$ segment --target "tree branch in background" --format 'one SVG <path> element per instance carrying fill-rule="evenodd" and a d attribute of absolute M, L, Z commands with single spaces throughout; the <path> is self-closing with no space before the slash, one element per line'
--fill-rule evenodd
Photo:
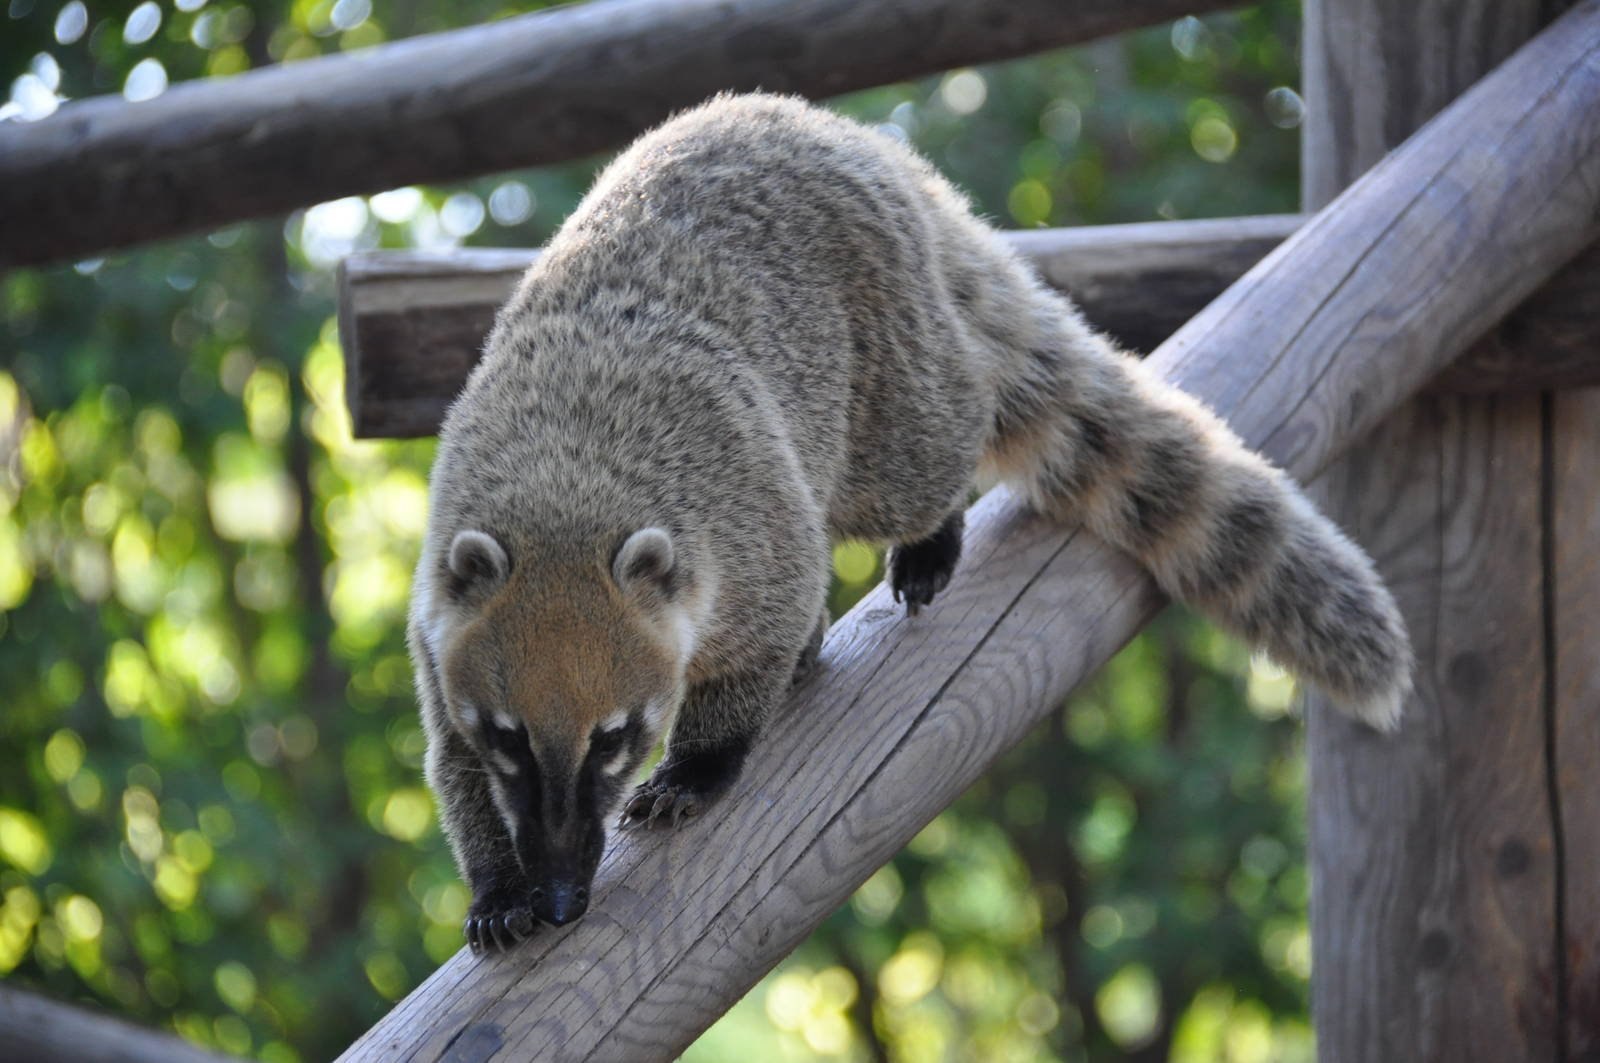
<path fill-rule="evenodd" d="M 965 66 L 1026 55 L 1237 4 L 1237 0 L 1011 0 L 999 5 L 962 0 L 611 0 L 586 3 L 218 79 L 179 84 L 153 100 L 135 103 L 105 96 L 68 104 L 41 122 L 0 124 L 0 216 L 7 219 L 0 271 L 211 228 L 337 197 L 564 161 L 619 146 L 671 113 L 720 91 L 757 89 L 824 97 Z"/>

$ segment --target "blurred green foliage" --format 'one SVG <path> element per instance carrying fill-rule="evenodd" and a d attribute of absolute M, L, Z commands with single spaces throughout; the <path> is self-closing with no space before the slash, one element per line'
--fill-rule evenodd
<path fill-rule="evenodd" d="M 580 197 L 593 163 L 323 203 L 284 218 L 0 279 L 0 974 L 58 997 L 90 1001 L 235 1054 L 282 1062 L 330 1058 L 458 947 L 467 894 L 448 859 L 419 770 L 422 747 L 401 635 L 409 571 L 422 534 L 431 443 L 352 443 L 332 318 L 331 267 L 352 248 L 540 243 Z M 688 1059 L 1148 1059 L 1261 1061 L 1310 1058 L 1302 762 L 1288 682 L 1188 616 L 1169 613 L 910 845 L 690 1051 Z M 1243 12 L 1177 23 L 1071 51 L 865 92 L 837 101 L 841 110 L 908 136 L 1002 225 L 1070 224 L 1286 211 L 1296 206 L 1298 8 L 1273 0 Z M 145 99 L 178 80 L 221 75 L 514 13 L 487 2 L 11 0 L 0 14 L 0 117 L 35 121 L 65 98 L 112 92 Z M 834 606 L 842 612 L 879 577 L 879 557 L 849 543 L 837 550 Z"/>

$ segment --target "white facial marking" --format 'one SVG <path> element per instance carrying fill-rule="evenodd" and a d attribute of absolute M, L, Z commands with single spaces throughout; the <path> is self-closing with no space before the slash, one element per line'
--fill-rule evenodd
<path fill-rule="evenodd" d="M 600 723 L 601 730 L 607 732 L 618 731 L 625 727 L 628 721 L 628 713 L 624 710 L 619 709 Z"/>
<path fill-rule="evenodd" d="M 517 764 L 505 752 L 498 750 L 491 750 L 490 756 L 496 766 L 504 773 L 508 775 L 516 775 L 520 772 Z"/>
<path fill-rule="evenodd" d="M 517 841 L 518 826 L 516 817 L 511 814 L 509 801 L 498 778 L 491 773 L 487 776 L 493 800 L 507 828 L 513 842 Z"/>
<path fill-rule="evenodd" d="M 493 716 L 493 722 L 500 729 L 508 731 L 514 731 L 517 726 L 516 721 L 508 714 L 502 711 L 496 711 Z"/>
<path fill-rule="evenodd" d="M 435 617 L 424 624 L 423 631 L 424 640 L 436 659 L 441 656 L 448 632 L 447 620 L 442 617 Z"/>
<path fill-rule="evenodd" d="M 693 657 L 698 639 L 697 625 L 687 609 L 674 609 L 672 619 L 674 634 L 677 642 L 680 667 L 686 668 Z"/>
<path fill-rule="evenodd" d="M 458 715 L 461 725 L 467 729 L 476 729 L 480 722 L 480 717 L 476 709 L 470 705 L 463 705 L 459 710 Z"/>
<path fill-rule="evenodd" d="M 653 739 L 663 733 L 672 723 L 685 695 L 685 687 L 681 684 L 670 693 L 649 701 L 644 711 L 644 721 L 647 735 Z"/>
<path fill-rule="evenodd" d="M 625 747 L 618 750 L 602 767 L 602 771 L 607 775 L 615 775 L 622 769 L 628 760 L 629 752 Z"/>

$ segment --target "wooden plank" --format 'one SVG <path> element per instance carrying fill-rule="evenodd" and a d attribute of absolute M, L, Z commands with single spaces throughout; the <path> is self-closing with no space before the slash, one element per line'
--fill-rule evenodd
<path fill-rule="evenodd" d="M 1419 665 L 1407 726 L 1395 742 L 1378 743 L 1314 703 L 1309 733 L 1314 1015 L 1321 1058 L 1341 1061 L 1566 1059 L 1558 1032 L 1558 963 L 1553 946 L 1560 861 L 1546 778 L 1545 658 L 1540 475 L 1544 416 L 1539 397 L 1426 399 L 1409 403 L 1338 463 L 1321 484 L 1325 507 L 1374 555 L 1411 628 Z M 1319 206 L 1406 136 L 1534 33 L 1550 5 L 1538 0 L 1313 0 L 1307 6 L 1303 191 L 1307 208 Z"/>
<path fill-rule="evenodd" d="M 1595 780 L 1600 751 L 1600 485 L 1594 473 L 1600 454 L 1600 391 L 1556 396 L 1549 399 L 1550 484 L 1549 563 L 1544 579 L 1552 592 L 1554 671 L 1554 797 L 1559 803 L 1563 898 L 1559 945 L 1566 959 L 1566 1047 L 1569 1060 L 1600 1059 L 1600 787 Z"/>
<path fill-rule="evenodd" d="M 825 645 L 820 673 L 793 698 L 716 815 L 672 835 L 628 835 L 613 844 L 596 882 L 594 906 L 584 920 L 499 957 L 456 956 L 344 1055 L 353 1060 L 468 1058 L 672 1058 L 1044 713 L 1131 636 L 1160 603 L 1147 578 L 1126 559 L 1074 532 L 1034 519 L 1004 489 L 985 497 L 968 518 L 969 554 L 938 608 L 907 622 L 879 588 L 838 624 Z M 1157 371 L 1228 414 L 1245 441 L 1268 450 L 1292 475 L 1308 478 L 1464 348 L 1476 315 L 1498 316 L 1495 298 L 1517 300 L 1581 247 L 1600 205 L 1600 126 L 1577 119 L 1600 108 L 1600 0 L 1589 0 L 1312 221 L 1151 356 Z M 1470 137 L 1491 164 L 1452 149 Z M 1526 121 L 1533 107 L 1550 121 Z"/>
<path fill-rule="evenodd" d="M 34 1063 L 224 1063 L 232 1058 L 204 1050 L 169 1033 L 144 1028 L 91 1010 L 67 1005 L 30 992 L 0 985 L 0 1060 Z"/>
<path fill-rule="evenodd" d="M 1320 704 L 1309 714 L 1310 818 L 1313 879 L 1313 1012 L 1321 1057 L 1330 1060 L 1554 1059 L 1553 1025 L 1533 1018 L 1549 1005 L 1555 862 L 1544 780 L 1539 509 L 1540 400 L 1536 397 L 1417 400 L 1386 422 L 1324 477 L 1320 501 L 1372 553 L 1409 623 L 1418 660 L 1415 695 L 1407 707 L 1407 725 L 1391 743 L 1357 731 Z"/>
<path fill-rule="evenodd" d="M 39 123 L 0 123 L 0 217 L 7 219 L 0 268 L 46 262 L 284 211 L 303 204 L 419 182 L 437 182 L 572 159 L 620 145 L 673 112 L 723 90 L 766 89 L 818 98 L 969 65 L 1011 58 L 1232 5 L 1238 0 L 1012 0 L 1000 5 L 944 0 L 602 0 L 217 79 L 179 84 L 153 100 L 130 104 L 111 96 L 70 103 Z"/>
<path fill-rule="evenodd" d="M 350 255 L 339 269 L 340 336 L 346 363 L 346 395 L 356 438 L 406 438 L 431 435 L 477 360 L 497 310 L 537 255 L 537 250 L 469 249 L 446 252 L 380 251 Z M 1151 351 L 1297 228 L 1303 216 L 1277 216 L 1129 224 L 1012 232 L 1006 236 L 1052 286 L 1071 295 L 1094 324 L 1133 351 Z M 1437 393 L 1527 392 L 1600 383 L 1600 246 L 1590 246 L 1428 384 Z"/>

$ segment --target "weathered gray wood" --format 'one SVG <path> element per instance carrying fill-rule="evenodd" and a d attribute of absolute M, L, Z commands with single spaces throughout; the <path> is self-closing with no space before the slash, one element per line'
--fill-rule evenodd
<path fill-rule="evenodd" d="M 202 1049 L 171 1034 L 145 1028 L 93 1011 L 60 1003 L 39 995 L 0 984 L 0 1060 L 33 1063 L 224 1063 L 231 1058 Z"/>
<path fill-rule="evenodd" d="M 412 437 L 432 434 L 478 357 L 495 314 L 538 251 L 469 249 L 446 252 L 382 251 L 353 254 L 339 266 L 340 332 L 346 363 L 346 394 L 357 438 Z M 1052 286 L 1071 294 L 1094 324 L 1131 350 L 1151 351 L 1300 225 L 1301 215 L 1096 226 L 1014 232 L 1007 237 Z M 1600 384 L 1600 246 L 1590 246 L 1429 384 L 1429 390 L 1446 393 L 1491 393 Z"/>
<path fill-rule="evenodd" d="M 1550 484 L 1546 586 L 1550 589 L 1553 618 L 1555 789 L 1559 799 L 1563 905 L 1559 944 L 1566 958 L 1566 1048 L 1571 1061 L 1600 1059 L 1600 483 L 1596 474 L 1600 461 L 1600 392 L 1553 396 L 1549 401 Z"/>
<path fill-rule="evenodd" d="M 1591 245 L 1495 326 L 1464 355 L 1431 382 L 1428 390 L 1440 394 L 1528 393 L 1600 385 L 1600 245 Z"/>
<path fill-rule="evenodd" d="M 538 252 L 526 250 L 474 250 L 439 253 L 384 251 L 352 255 L 339 266 L 340 334 L 346 361 L 346 393 L 356 437 L 408 437 L 432 434 L 478 357 L 495 313 Z M 1042 230 L 1007 234 L 1015 246 L 1036 265 L 1049 283 L 1072 294 L 1095 323 L 1134 349 L 1151 350 L 1298 227 L 1300 217 L 1290 215 Z"/>
<path fill-rule="evenodd" d="M 346 1053 L 347 1060 L 535 1058 L 665 1059 L 674 1056 L 1083 677 L 1129 639 L 1160 603 L 1149 581 L 1128 560 L 1078 534 L 1029 517 L 1004 489 L 982 499 L 969 519 L 969 554 L 941 603 L 912 623 L 902 619 L 880 587 L 829 634 L 820 674 L 798 693 L 753 753 L 743 779 L 714 815 L 670 836 L 627 836 L 607 854 L 589 916 L 571 928 L 544 933 L 506 958 L 456 956 Z M 1600 205 L 1600 127 L 1578 120 L 1600 107 L 1600 0 L 1588 0 L 1271 254 L 1151 356 L 1156 370 L 1228 414 L 1241 435 L 1297 476 L 1307 479 L 1465 347 L 1467 341 L 1581 247 Z M 1489 165 L 1452 149 L 1468 138 L 1483 146 Z"/>
<path fill-rule="evenodd" d="M 1553 1023 L 1534 1021 L 1552 1006 L 1551 955 L 1555 874 L 1544 772 L 1543 664 L 1539 521 L 1540 399 L 1525 397 L 1484 399 L 1424 398 L 1407 405 L 1340 461 L 1319 486 L 1324 506 L 1375 555 L 1408 620 L 1420 664 L 1404 730 L 1391 742 L 1376 741 L 1318 705 L 1310 714 L 1313 1012 L 1321 1058 L 1332 1061 L 1555 1060 Z"/>
<path fill-rule="evenodd" d="M 1407 707 L 1408 725 L 1393 742 L 1377 742 L 1314 703 L 1309 734 L 1314 1016 L 1319 1054 L 1329 1061 L 1565 1060 L 1558 1033 L 1560 962 L 1554 947 L 1559 868 L 1547 777 L 1546 655 L 1541 521 L 1542 403 L 1536 397 L 1421 398 L 1400 409 L 1338 463 L 1320 486 L 1325 506 L 1374 556 L 1403 609 L 1417 648 L 1416 692 Z M 1314 0 L 1306 5 L 1304 195 L 1308 209 L 1327 200 L 1382 155 L 1532 35 L 1556 6 L 1537 0 Z M 1544 136 L 1564 137 L 1569 128 L 1543 105 L 1567 89 L 1558 81 L 1528 100 L 1528 122 L 1545 123 Z M 1523 179 L 1506 159 L 1506 204 L 1515 200 Z M 1453 146 L 1473 158 L 1480 145 L 1467 136 Z"/>
<path fill-rule="evenodd" d="M 220 79 L 176 85 L 152 101 L 130 104 L 109 96 L 71 103 L 37 124 L 0 124 L 0 217 L 7 219 L 0 268 L 47 261 L 225 224 L 339 196 L 567 160 L 619 145 L 672 112 L 721 90 L 758 88 L 821 97 L 977 63 L 1009 58 L 1235 4 L 1237 0 L 1014 0 L 999 5 L 941 0 L 601 0 Z"/>

